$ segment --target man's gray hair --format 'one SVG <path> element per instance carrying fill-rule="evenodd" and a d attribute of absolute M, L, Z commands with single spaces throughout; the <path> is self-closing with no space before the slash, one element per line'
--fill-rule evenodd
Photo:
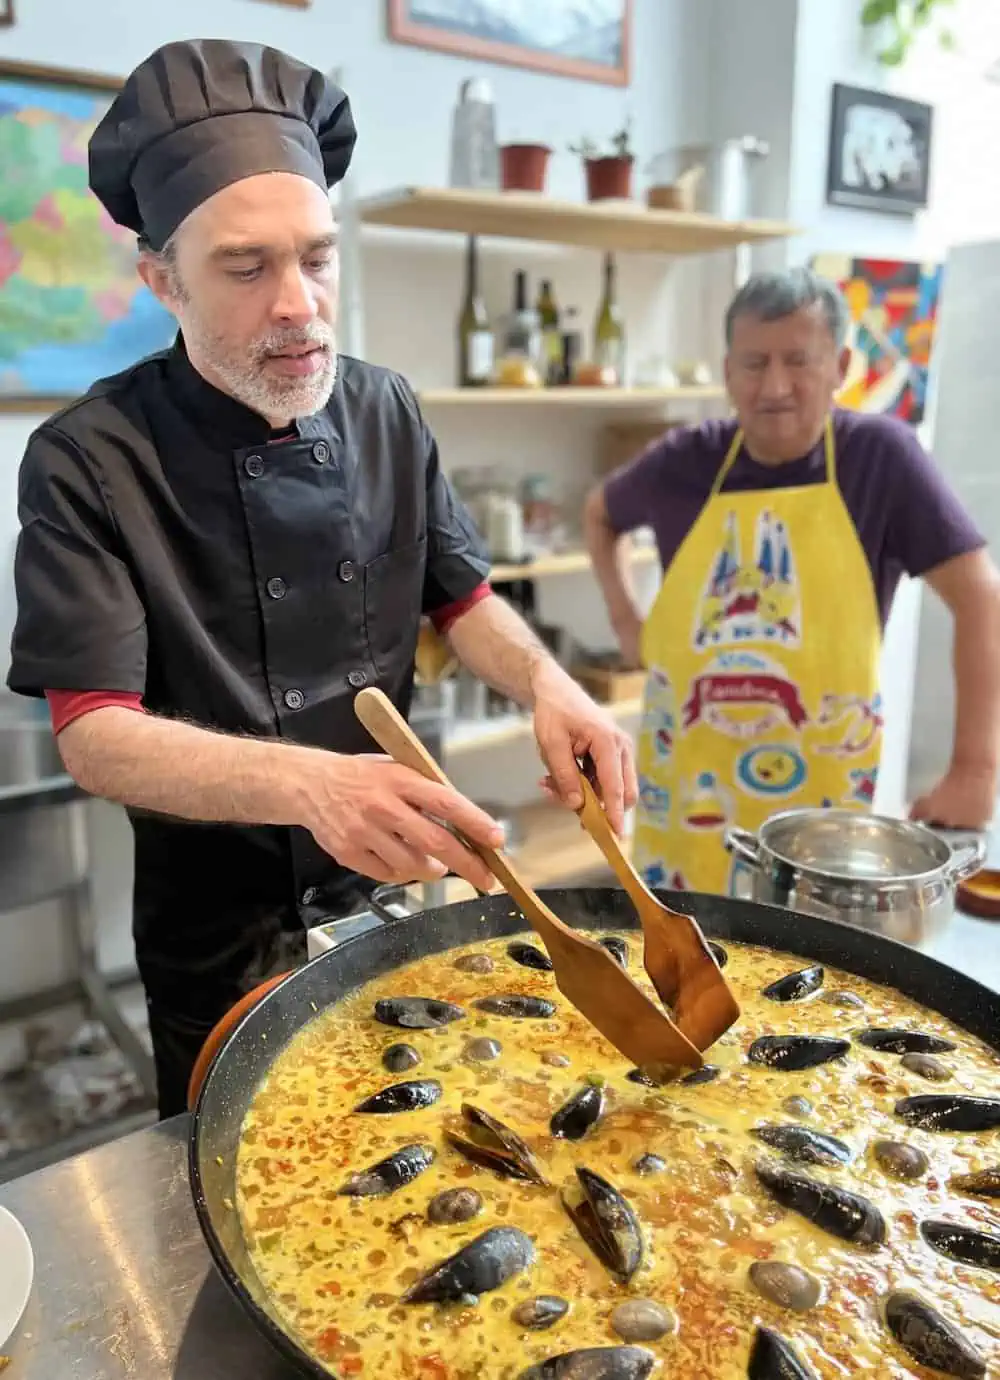
<path fill-rule="evenodd" d="M 732 345 L 734 323 L 738 317 L 750 317 L 767 322 L 778 320 L 817 303 L 821 304 L 829 329 L 839 350 L 846 343 L 850 319 L 846 302 L 836 285 L 805 268 L 796 268 L 784 271 L 753 274 L 734 296 L 726 312 L 725 327 L 727 348 Z"/>

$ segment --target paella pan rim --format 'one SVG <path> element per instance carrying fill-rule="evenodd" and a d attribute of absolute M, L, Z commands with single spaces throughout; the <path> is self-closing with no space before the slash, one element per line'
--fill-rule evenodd
<path fill-rule="evenodd" d="M 233 1256 L 246 1251 L 235 1207 L 235 1158 L 244 1117 L 258 1083 L 289 1039 L 321 1009 L 381 974 L 435 953 L 526 931 L 527 923 L 509 897 L 502 893 L 392 919 L 322 954 L 278 984 L 242 1017 L 218 1051 L 207 1072 L 191 1118 L 188 1151 L 190 1185 L 197 1219 L 214 1263 L 231 1294 L 270 1344 L 303 1375 L 330 1380 L 330 1375 L 258 1301 Z M 834 919 L 820 918 L 766 903 L 688 892 L 657 890 L 658 897 L 670 906 L 694 914 L 708 939 L 758 944 L 878 982 L 924 1005 L 1000 1052 L 1000 996 L 973 979 L 904 944 Z M 587 930 L 636 931 L 639 924 L 624 892 L 616 887 L 596 887 L 541 890 L 542 898 L 568 922 Z"/>

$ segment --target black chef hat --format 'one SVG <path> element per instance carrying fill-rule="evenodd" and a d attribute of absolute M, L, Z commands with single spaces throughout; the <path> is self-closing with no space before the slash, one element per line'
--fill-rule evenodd
<path fill-rule="evenodd" d="M 207 39 L 171 43 L 158 49 L 135 69 L 93 134 L 89 146 L 90 186 L 116 222 L 137 232 L 157 251 L 191 211 L 218 191 L 244 177 L 281 170 L 305 176 L 325 190 L 344 178 L 357 136 L 347 95 L 322 73 L 273 48 L 257 44 Z"/>

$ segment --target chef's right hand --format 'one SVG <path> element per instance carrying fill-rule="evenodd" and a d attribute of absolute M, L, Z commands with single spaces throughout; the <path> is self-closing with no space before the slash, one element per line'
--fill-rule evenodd
<path fill-rule="evenodd" d="M 503 847 L 503 831 L 494 819 L 452 788 L 427 780 L 414 771 L 379 755 L 348 756 L 324 753 L 309 774 L 305 823 L 320 846 L 343 866 L 378 881 L 398 883 L 439 880 L 450 872 L 460 876 L 481 891 L 489 891 L 495 881 L 483 862 L 436 820 L 454 827 L 471 840 L 495 848 Z"/>

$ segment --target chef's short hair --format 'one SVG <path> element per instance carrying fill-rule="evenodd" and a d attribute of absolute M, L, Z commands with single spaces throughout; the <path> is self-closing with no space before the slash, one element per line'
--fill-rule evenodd
<path fill-rule="evenodd" d="M 820 303 L 838 350 L 847 342 L 849 315 L 845 300 L 835 284 L 804 267 L 776 272 L 763 272 L 752 275 L 731 300 L 725 316 L 726 347 L 731 347 L 735 320 L 741 317 L 750 317 L 767 322 L 781 319 L 803 308 Z"/>

